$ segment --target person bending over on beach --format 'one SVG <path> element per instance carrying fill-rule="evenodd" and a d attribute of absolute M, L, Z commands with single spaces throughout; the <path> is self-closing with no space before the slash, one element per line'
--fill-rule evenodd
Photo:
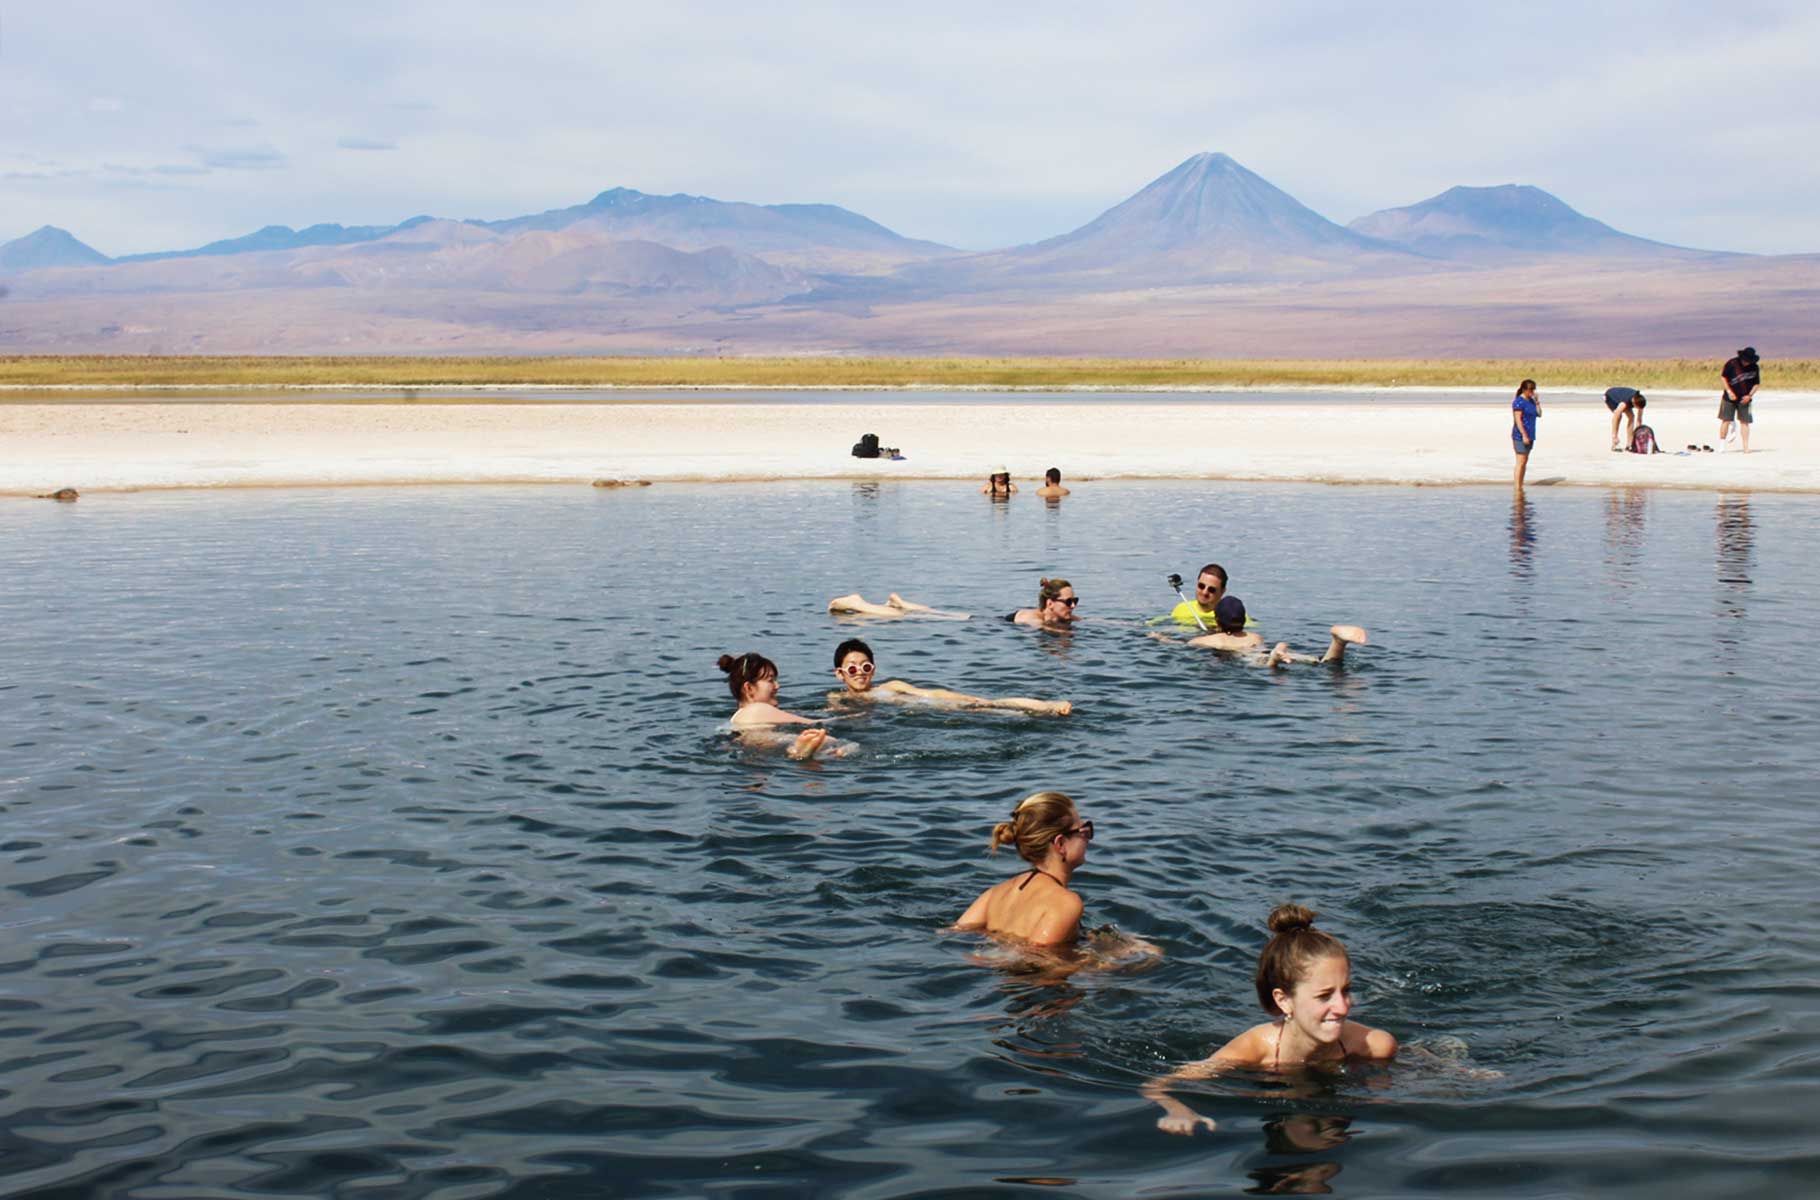
<path fill-rule="evenodd" d="M 924 688 L 899 680 L 875 681 L 875 658 L 868 644 L 858 639 L 847 639 L 835 649 L 835 676 L 844 686 L 844 691 L 830 694 L 830 702 L 891 700 L 906 698 L 933 703 L 944 707 L 963 708 L 1011 709 L 1050 715 L 1069 715 L 1072 703 L 1065 701 L 1050 701 L 1022 698 L 987 698 L 936 688 Z"/>
<path fill-rule="evenodd" d="M 1335 625 L 1330 628 L 1330 644 L 1325 654 L 1319 657 L 1294 652 L 1283 642 L 1278 643 L 1263 657 L 1264 640 L 1259 633 L 1245 631 L 1246 613 L 1242 601 L 1235 596 L 1224 596 L 1215 607 L 1212 633 L 1190 639 L 1189 645 L 1262 657 L 1263 665 L 1275 667 L 1293 663 L 1343 663 L 1347 645 L 1369 643 L 1366 631 L 1354 625 Z"/>
<path fill-rule="evenodd" d="M 1020 939 L 1036 946 L 1055 946 L 1077 941 L 1085 902 L 1067 885 L 1071 876 L 1084 862 L 1094 834 L 1093 822 L 1081 820 L 1071 799 L 1061 792 L 1043 791 L 1028 796 L 1014 808 L 1010 819 L 994 826 L 989 844 L 991 853 L 1010 843 L 1031 868 L 984 891 L 952 927 L 959 931 L 976 931 Z"/>
<path fill-rule="evenodd" d="M 1272 936 L 1260 956 L 1254 980 L 1260 1005 L 1273 1019 L 1239 1034 L 1209 1058 L 1180 1068 L 1143 1086 L 1143 1094 L 1166 1110 L 1156 1124 L 1165 1132 L 1188 1135 L 1201 1126 L 1212 1129 L 1215 1123 L 1167 1094 L 1169 1085 L 1179 1081 L 1207 1078 L 1229 1068 L 1276 1069 L 1337 1064 L 1349 1059 L 1390 1060 L 1397 1054 L 1398 1040 L 1387 1032 L 1347 1021 L 1352 1004 L 1349 954 L 1337 939 L 1312 927 L 1317 913 L 1296 904 L 1283 904 L 1272 911 L 1267 921 Z"/>
<path fill-rule="evenodd" d="M 1607 389 L 1604 396 L 1606 406 L 1611 413 L 1611 451 L 1624 451 L 1630 444 L 1647 402 L 1645 396 L 1636 389 L 1628 387 L 1613 387 Z M 1621 421 L 1626 423 L 1624 441 L 1620 442 L 1618 428 Z"/>
<path fill-rule="evenodd" d="M 1526 379 L 1521 382 L 1512 403 L 1513 421 L 1511 433 L 1512 446 L 1516 456 L 1514 472 L 1514 488 L 1522 491 L 1528 458 L 1532 450 L 1536 436 L 1536 425 L 1541 413 L 1535 380 Z"/>
<path fill-rule="evenodd" d="M 1759 357 L 1753 347 L 1745 347 L 1721 369 L 1724 391 L 1721 398 L 1719 412 L 1721 449 L 1729 436 L 1734 419 L 1738 425 L 1741 443 L 1740 452 L 1749 452 L 1750 429 L 1753 423 L 1752 400 L 1760 382 Z"/>
<path fill-rule="evenodd" d="M 800 716 L 781 709 L 774 703 L 778 693 L 777 667 L 772 661 L 755 652 L 739 656 L 721 655 L 718 661 L 719 668 L 726 674 L 729 688 L 739 707 L 729 722 L 747 744 L 784 747 L 790 758 L 807 759 L 819 753 L 843 756 L 854 749 L 852 744 L 833 739 L 824 728 L 812 728 L 794 736 L 769 731 L 769 727 L 795 724 L 814 725 L 818 719 Z"/>
<path fill-rule="evenodd" d="M 835 598 L 828 602 L 827 611 L 837 615 L 854 615 L 890 619 L 909 617 L 952 620 L 969 620 L 970 614 L 936 609 L 926 605 L 906 600 L 896 593 L 889 594 L 887 603 L 881 605 L 869 602 L 858 592 Z"/>
<path fill-rule="evenodd" d="M 1050 499 L 1060 498 L 1069 494 L 1071 490 L 1061 485 L 1061 473 L 1058 468 L 1052 467 L 1045 472 L 1045 480 L 1043 486 L 1039 487 L 1035 494 L 1041 498 Z"/>
<path fill-rule="evenodd" d="M 1040 581 L 1038 602 L 1035 607 L 1016 610 L 1005 618 L 1009 621 L 1019 624 L 1058 627 L 1065 627 L 1076 621 L 1075 610 L 1079 600 L 1068 580 L 1057 578 L 1045 578 Z"/>
<path fill-rule="evenodd" d="M 1017 492 L 1019 488 L 1011 481 L 1009 471 L 1004 466 L 993 466 L 989 472 L 987 481 L 980 489 L 981 493 L 997 497 L 1008 496 Z"/>

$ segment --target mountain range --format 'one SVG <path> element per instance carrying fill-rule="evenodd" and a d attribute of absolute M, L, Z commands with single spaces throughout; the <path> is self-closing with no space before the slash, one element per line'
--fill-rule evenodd
<path fill-rule="evenodd" d="M 1704 311 L 1727 327 L 1762 328 L 1750 300 L 1813 295 L 1820 261 L 1813 256 L 1753 256 L 1687 249 L 1624 234 L 1532 186 L 1464 187 L 1338 225 L 1221 153 L 1192 156 L 1077 230 L 1030 244 L 977 254 L 903 236 L 850 210 L 822 204 L 761 205 L 612 187 L 582 204 L 497 221 L 416 217 L 392 226 L 274 226 L 191 249 L 109 258 L 52 225 L 0 246 L 0 350 L 501 351 L 1052 353 L 1222 353 L 1223 336 L 1279 335 L 1287 353 L 1405 353 L 1430 335 L 1462 334 L 1471 351 L 1590 338 L 1629 352 L 1694 352 Z M 1629 304 L 1634 320 L 1604 309 L 1587 326 L 1587 286 Z M 1503 315 L 1487 326 L 1484 296 L 1500 295 Z M 1640 322 L 1654 313 L 1659 325 L 1645 336 Z"/>

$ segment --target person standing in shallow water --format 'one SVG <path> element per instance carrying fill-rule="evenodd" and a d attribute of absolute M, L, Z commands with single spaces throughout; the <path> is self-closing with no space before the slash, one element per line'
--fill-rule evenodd
<path fill-rule="evenodd" d="M 1002 845 L 1011 844 L 1031 868 L 984 891 L 952 927 L 958 931 L 975 931 L 1020 939 L 1035 946 L 1057 946 L 1077 941 L 1085 902 L 1069 885 L 1070 877 L 1085 861 L 1094 833 L 1093 822 L 1081 819 L 1072 800 L 1061 792 L 1043 791 L 1028 796 L 1015 807 L 1010 818 L 993 827 L 989 851 L 995 853 Z"/>
<path fill-rule="evenodd" d="M 1530 378 L 1521 382 L 1512 403 L 1513 417 L 1511 439 L 1516 458 L 1514 473 L 1514 487 L 1518 492 L 1523 489 L 1528 458 L 1534 447 L 1537 422 L 1541 414 L 1536 382 Z"/>
<path fill-rule="evenodd" d="M 1202 1127 L 1213 1129 L 1216 1123 L 1167 1094 L 1168 1085 L 1177 1081 L 1206 1078 L 1230 1068 L 1275 1069 L 1339 1064 L 1350 1058 L 1384 1061 L 1395 1057 L 1399 1043 L 1392 1034 L 1347 1020 L 1352 1007 L 1350 957 L 1338 939 L 1314 928 L 1315 912 L 1293 903 L 1274 908 L 1267 921 L 1272 936 L 1260 956 L 1254 981 L 1260 1006 L 1274 1018 L 1237 1036 L 1210 1057 L 1145 1084 L 1143 1094 L 1165 1108 L 1157 1126 L 1166 1132 L 1187 1135 Z"/>

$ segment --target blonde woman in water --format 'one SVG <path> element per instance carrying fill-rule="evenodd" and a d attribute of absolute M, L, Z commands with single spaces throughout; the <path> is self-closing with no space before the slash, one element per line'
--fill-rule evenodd
<path fill-rule="evenodd" d="M 1260 956 L 1254 982 L 1261 1007 L 1274 1018 L 1235 1037 L 1209 1058 L 1183 1067 L 1144 1086 L 1143 1093 L 1166 1110 L 1157 1127 L 1172 1134 L 1192 1134 L 1198 1126 L 1213 1129 L 1216 1124 L 1166 1093 L 1169 1085 L 1177 1081 L 1206 1078 L 1228 1068 L 1277 1069 L 1338 1064 L 1348 1059 L 1389 1060 L 1397 1054 L 1398 1042 L 1390 1033 L 1348 1021 L 1352 1003 L 1349 954 L 1337 939 L 1312 927 L 1317 913 L 1299 905 L 1285 904 L 1274 909 L 1267 920 L 1272 936 Z"/>
<path fill-rule="evenodd" d="M 1029 795 L 1015 807 L 1009 820 L 998 823 L 991 833 L 990 852 L 995 853 L 1002 845 L 1012 845 L 1031 868 L 984 891 L 957 921 L 954 928 L 1017 938 L 1036 946 L 1057 946 L 1077 941 L 1085 902 L 1068 884 L 1073 873 L 1084 863 L 1094 834 L 1093 821 L 1081 819 L 1071 799 L 1061 792 L 1045 791 Z"/>

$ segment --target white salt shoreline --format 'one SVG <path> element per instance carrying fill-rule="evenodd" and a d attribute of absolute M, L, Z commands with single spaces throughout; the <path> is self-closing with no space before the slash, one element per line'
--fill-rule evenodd
<path fill-rule="evenodd" d="M 1172 396 L 1046 407 L 1026 401 L 904 404 L 753 399 L 736 405 L 663 401 L 507 403 L 326 403 L 304 398 L 198 402 L 0 401 L 0 495 L 31 495 L 71 486 L 84 493 L 143 489 L 504 483 L 584 484 L 601 477 L 659 482 L 906 479 L 977 480 L 998 461 L 1024 482 L 1057 465 L 1070 483 L 1099 479 L 1181 479 L 1419 485 L 1509 484 L 1512 462 L 1504 387 L 1455 402 L 1383 405 L 1310 398 L 1265 404 L 1185 405 Z M 1782 392 L 1760 396 L 1753 453 L 1637 456 L 1608 451 L 1609 416 L 1595 395 L 1547 394 L 1530 484 L 1820 492 L 1820 409 L 1810 396 Z M 1646 417 L 1667 448 L 1718 443 L 1715 394 L 1654 392 Z M 866 431 L 905 451 L 903 463 L 853 459 L 849 447 Z M 1319 389 L 1326 397 L 1413 393 L 1419 389 Z M 1221 389 L 1212 396 L 1291 389 Z M 438 393 L 521 389 L 422 389 Z"/>

